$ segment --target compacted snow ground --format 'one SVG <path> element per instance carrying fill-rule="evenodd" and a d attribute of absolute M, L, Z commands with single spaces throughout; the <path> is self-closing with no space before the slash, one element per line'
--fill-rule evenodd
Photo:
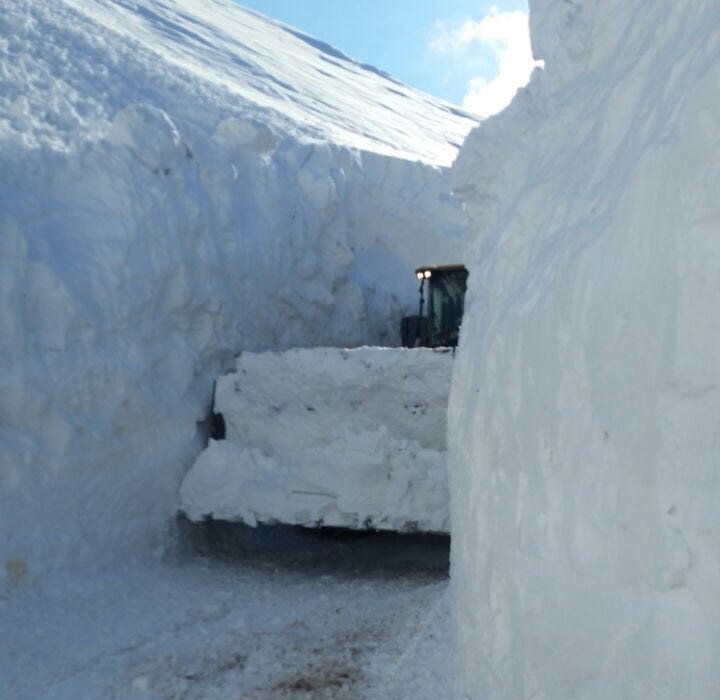
<path fill-rule="evenodd" d="M 413 699 L 449 697 L 449 672 L 447 578 L 448 538 L 389 534 L 341 534 L 280 527 L 251 528 L 218 524 L 192 525 L 180 521 L 181 539 L 191 544 L 160 562 L 128 564 L 125 568 L 84 577 L 67 573 L 28 583 L 0 600 L 0 629 L 4 630 L 4 650 L 0 658 L 0 696 L 19 700 L 199 698 L 225 700 L 304 698 Z"/>

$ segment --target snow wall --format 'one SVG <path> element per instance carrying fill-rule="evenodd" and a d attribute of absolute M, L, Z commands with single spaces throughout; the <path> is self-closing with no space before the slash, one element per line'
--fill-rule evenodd
<path fill-rule="evenodd" d="M 659 700 L 720 698 L 720 507 L 720 434 L 717 424 L 720 413 L 720 93 L 720 5 L 715 1 L 578 3 L 530 0 L 533 53 L 547 63 L 507 111 L 472 132 L 455 165 L 456 192 L 467 205 L 478 242 L 469 280 L 469 311 L 464 322 L 449 410 L 454 612 L 464 696 L 476 700 Z"/>
<path fill-rule="evenodd" d="M 426 149 L 413 158 L 382 142 L 379 124 L 393 124 L 391 117 L 368 110 L 367 133 L 354 139 L 350 118 L 369 97 L 390 85 L 411 115 L 428 114 L 461 132 L 470 121 L 325 47 L 228 2 L 50 2 L 0 1 L 0 451 L 0 569 L 37 573 L 57 567 L 99 565 L 127 556 L 145 556 L 162 545 L 164 529 L 177 507 L 179 482 L 202 447 L 214 376 L 230 367 L 238 351 L 322 345 L 396 344 L 399 318 L 416 307 L 415 264 L 462 260 L 461 209 L 451 198 L 447 157 L 454 147 L 440 136 L 443 157 L 434 162 Z M 253 101 L 243 91 L 250 84 L 293 116 Z M 280 57 L 288 69 L 273 76 L 254 62 Z M 320 90 L 325 80 L 338 102 L 330 106 Z M 323 70 L 305 85 L 299 68 L 309 74 L 315 63 Z M 313 128 L 303 130 L 302 110 L 314 118 Z M 218 64 L 228 69 L 217 77 L 212 72 Z M 279 82 L 293 74 L 296 85 Z"/>
<path fill-rule="evenodd" d="M 454 355 L 451 349 L 359 347 L 351 350 L 332 348 L 294 349 L 276 353 L 241 353 L 234 372 L 218 377 L 213 410 L 223 415 L 226 439 L 210 441 L 182 482 L 180 506 L 191 520 L 200 521 L 206 517 L 250 523 L 279 522 L 296 525 L 404 531 L 449 532 L 449 501 L 446 464 L 446 418 Z"/>

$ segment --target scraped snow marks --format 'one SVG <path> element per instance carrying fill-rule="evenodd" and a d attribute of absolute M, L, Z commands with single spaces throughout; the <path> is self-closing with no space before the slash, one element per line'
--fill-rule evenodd
<path fill-rule="evenodd" d="M 391 530 L 447 531 L 449 514 L 445 466 L 446 441 L 445 418 L 453 358 L 451 351 L 364 348 L 349 350 L 325 348 L 291 350 L 281 353 L 244 353 L 238 358 L 236 371 L 217 380 L 215 411 L 223 413 L 227 428 L 226 441 L 211 441 L 186 477 L 181 488 L 181 507 L 193 521 L 209 516 L 217 519 L 240 520 L 251 525 L 264 522 Z"/>
<path fill-rule="evenodd" d="M 720 5 L 713 0 L 650 4 L 641 2 L 568 3 L 539 0 L 530 3 L 534 45 L 547 65 L 506 111 L 473 133 L 457 159 L 457 185 L 479 235 L 449 411 L 456 647 L 462 664 L 465 695 L 475 700 L 715 699 L 720 696 L 720 511 L 719 507 L 720 323 L 719 153 L 720 139 Z"/>

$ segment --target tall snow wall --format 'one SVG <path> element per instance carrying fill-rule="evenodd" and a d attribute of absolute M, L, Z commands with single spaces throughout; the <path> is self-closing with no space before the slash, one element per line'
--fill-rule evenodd
<path fill-rule="evenodd" d="M 0 1 L 0 382 L 0 568 L 38 573 L 57 567 L 103 564 L 127 556 L 145 556 L 162 543 L 165 526 L 177 507 L 179 482 L 201 448 L 214 375 L 230 366 L 238 351 L 321 345 L 396 344 L 398 319 L 417 303 L 413 265 L 462 258 L 460 207 L 450 198 L 449 170 L 425 158 L 397 155 L 331 138 L 241 94 L 246 82 L 288 104 L 304 85 L 285 85 L 279 98 L 270 75 L 251 75 L 234 86 L 207 78 L 216 61 L 225 60 L 236 75 L 260 54 L 244 42 L 274 41 L 290 52 L 286 66 L 316 61 L 327 75 L 357 72 L 356 86 L 380 90 L 389 80 L 360 68 L 335 51 L 330 66 L 327 51 L 229 3 L 153 3 Z M 346 96 L 336 89 L 339 107 L 326 107 L 329 130 Z M 159 32 L 144 43 L 136 38 L 146 30 Z M 238 16 L 240 29 L 232 42 L 227 38 Z M 407 91 L 408 105 L 422 102 Z"/>
<path fill-rule="evenodd" d="M 720 468 L 720 323 L 720 93 L 720 5 L 715 1 L 578 3 L 530 0 L 533 53 L 546 63 L 507 111 L 471 133 L 455 164 L 456 192 L 465 203 L 478 241 L 469 280 L 469 311 L 464 321 L 449 414 L 453 549 L 452 562 L 456 638 L 464 696 L 473 700 L 671 700 L 709 700 L 720 697 Z"/>

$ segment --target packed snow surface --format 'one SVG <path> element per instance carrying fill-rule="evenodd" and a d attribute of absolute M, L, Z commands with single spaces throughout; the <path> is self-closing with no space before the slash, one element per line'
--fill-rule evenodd
<path fill-rule="evenodd" d="M 3 648 L 0 657 L 0 696 L 5 700 L 372 700 L 437 700 L 451 697 L 449 603 L 447 584 L 448 538 L 377 533 L 333 538 L 319 531 L 272 527 L 218 532 L 218 523 L 212 523 L 200 556 L 177 555 L 164 562 L 151 561 L 120 566 L 89 577 L 66 571 L 19 588 L 7 601 L 0 594 L 0 627 L 3 631 Z"/>
<path fill-rule="evenodd" d="M 323 345 L 397 344 L 400 317 L 417 303 L 413 266 L 463 260 L 462 211 L 450 195 L 448 164 L 473 121 L 444 103 L 403 87 L 374 69 L 357 64 L 330 47 L 227 1 L 165 0 L 0 0 L 0 358 L 0 563 L 6 572 L 111 562 L 119 556 L 143 556 L 162 543 L 164 525 L 177 507 L 179 482 L 203 446 L 201 424 L 209 412 L 212 380 L 240 351 Z"/>
<path fill-rule="evenodd" d="M 247 522 L 279 522 L 298 525 L 447 532 L 450 526 L 446 466 L 446 415 L 453 361 L 451 349 L 362 348 L 348 350 L 328 348 L 294 349 L 279 353 L 243 353 L 237 360 L 235 372 L 218 378 L 214 410 L 224 416 L 226 440 L 211 440 L 183 481 L 180 505 L 193 521 L 209 517 Z"/>
<path fill-rule="evenodd" d="M 720 5 L 716 1 L 576 3 L 530 0 L 533 52 L 546 63 L 509 109 L 471 134 L 456 163 L 456 190 L 467 205 L 478 240 L 469 280 L 469 310 L 464 321 L 449 412 L 456 646 L 462 666 L 464 693 L 473 700 L 676 700 L 714 700 L 720 696 L 720 472 L 718 468 L 720 399 L 720 237 Z"/>

